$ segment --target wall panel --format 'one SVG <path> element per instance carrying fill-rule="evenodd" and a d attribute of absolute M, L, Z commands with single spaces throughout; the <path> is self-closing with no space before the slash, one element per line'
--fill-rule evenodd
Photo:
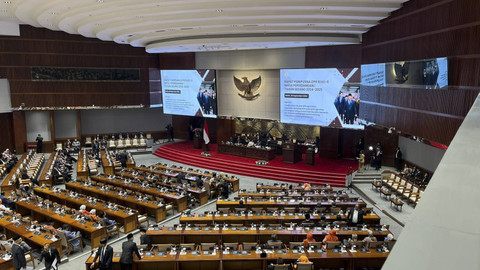
<path fill-rule="evenodd" d="M 13 125 L 13 113 L 9 112 L 11 113 L 0 113 L 0 120 L 2 131 L 1 133 L 0 131 L 0 151 L 2 152 L 6 149 L 15 150 L 14 130 Z"/>
<path fill-rule="evenodd" d="M 0 37 L 0 76 L 10 80 L 10 86 L 12 106 L 17 107 L 23 102 L 27 107 L 46 106 L 86 106 L 95 104 L 101 106 L 149 104 L 149 95 L 150 85 L 156 86 L 159 82 L 150 84 L 149 73 L 149 68 L 158 69 L 160 61 L 156 55 L 147 54 L 143 48 L 139 48 L 72 35 L 61 32 L 21 25 L 20 29 L 21 35 L 17 37 Z M 34 66 L 71 67 L 111 68 L 140 68 L 140 81 L 136 82 L 100 81 L 32 81 L 30 70 Z"/>
<path fill-rule="evenodd" d="M 480 36 L 480 1 L 474 0 L 458 0 L 428 1 L 413 0 L 407 2 L 402 8 L 392 13 L 392 15 L 363 35 L 362 56 L 362 64 L 424 59 L 428 58 L 449 57 L 449 88 L 440 90 L 429 90 L 417 88 L 383 87 L 372 87 L 362 86 L 360 112 L 361 118 L 385 127 L 394 127 L 403 132 L 448 145 L 451 141 L 480 91 L 480 47 L 478 43 Z"/>

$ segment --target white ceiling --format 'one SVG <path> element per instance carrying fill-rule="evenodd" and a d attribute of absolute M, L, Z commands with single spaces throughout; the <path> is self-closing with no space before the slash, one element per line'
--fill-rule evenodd
<path fill-rule="evenodd" d="M 284 0 L 224 0 L 218 1 L 196 0 L 0 0 L 0 21 L 6 21 L 46 28 L 124 44 L 129 44 L 135 47 L 144 47 L 151 53 L 231 50 L 240 49 L 277 48 L 361 43 L 359 36 L 402 5 L 406 0 Z"/>

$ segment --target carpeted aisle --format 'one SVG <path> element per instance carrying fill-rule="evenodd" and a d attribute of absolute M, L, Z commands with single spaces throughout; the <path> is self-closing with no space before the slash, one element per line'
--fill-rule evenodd
<path fill-rule="evenodd" d="M 269 179 L 299 183 L 308 182 L 315 184 L 323 184 L 327 183 L 336 186 L 345 186 L 345 177 L 351 167 L 352 170 L 357 169 L 357 162 L 353 160 L 339 159 L 328 159 L 316 157 L 314 166 L 305 164 L 305 159 L 295 164 L 286 164 L 282 162 L 282 157 L 278 156 L 269 162 L 268 166 L 259 166 L 255 164 L 255 159 L 234 156 L 217 153 L 217 144 L 209 144 L 211 157 L 204 157 L 200 155 L 203 151 L 202 149 L 193 149 L 193 141 L 185 141 L 166 145 L 159 148 L 154 154 L 159 157 L 186 164 L 220 171 Z"/>

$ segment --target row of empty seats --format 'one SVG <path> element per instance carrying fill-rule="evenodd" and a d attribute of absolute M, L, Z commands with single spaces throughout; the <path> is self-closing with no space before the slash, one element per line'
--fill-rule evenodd
<path fill-rule="evenodd" d="M 417 205 L 422 196 L 424 192 L 424 189 L 412 182 L 394 172 L 388 172 L 388 175 L 382 177 L 382 185 L 388 188 L 393 192 L 394 192 L 399 196 L 406 200 L 413 205 Z"/>

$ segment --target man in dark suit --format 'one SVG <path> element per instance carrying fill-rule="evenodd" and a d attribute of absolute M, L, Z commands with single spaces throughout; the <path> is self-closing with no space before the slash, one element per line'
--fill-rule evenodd
<path fill-rule="evenodd" d="M 11 250 L 13 261 L 13 265 L 15 270 L 18 270 L 26 268 L 26 260 L 24 251 L 21 246 L 22 238 L 18 235 L 13 237 L 14 243 L 12 246 Z"/>
<path fill-rule="evenodd" d="M 111 270 L 112 268 L 113 253 L 113 249 L 111 246 L 107 245 L 107 240 L 106 238 L 102 238 L 100 242 L 100 246 L 97 251 L 95 257 L 91 266 L 91 269 L 94 269 L 97 264 L 97 259 L 99 259 L 98 264 L 98 269 L 103 270 Z"/>
<path fill-rule="evenodd" d="M 353 124 L 358 113 L 357 110 L 355 100 L 354 100 L 352 95 L 350 94 L 348 94 L 344 109 L 345 111 L 345 123 L 348 124 Z"/>
<path fill-rule="evenodd" d="M 37 139 L 36 137 L 37 147 L 37 153 L 42 153 L 43 140 L 43 136 L 42 138 L 41 134 L 38 134 Z"/>
<path fill-rule="evenodd" d="M 138 250 L 137 246 L 135 242 L 133 242 L 133 235 L 134 234 L 130 233 L 127 236 L 127 241 L 123 242 L 122 245 L 122 253 L 120 259 L 120 266 L 121 270 L 130 270 L 132 269 L 133 261 L 133 253 L 135 253 L 139 260 L 141 260 L 141 256 Z"/>
<path fill-rule="evenodd" d="M 347 220 L 349 225 L 351 226 L 355 226 L 359 224 L 363 224 L 364 222 L 363 217 L 364 213 L 359 204 L 357 204 L 352 208 L 351 208 L 347 216 Z"/>
<path fill-rule="evenodd" d="M 55 248 L 50 247 L 50 244 L 46 243 L 48 244 L 45 244 L 39 260 L 41 263 L 44 258 L 45 258 L 45 269 L 48 270 L 52 269 L 53 270 L 57 270 L 61 259 L 58 250 Z"/>
<path fill-rule="evenodd" d="M 334 104 L 337 110 L 337 111 L 342 119 L 340 120 L 343 120 L 344 111 L 345 101 L 345 96 L 344 98 L 343 94 L 341 90 L 338 95 L 334 101 Z"/>
<path fill-rule="evenodd" d="M 140 228 L 140 244 L 143 245 L 147 245 L 147 250 L 150 250 L 152 248 L 151 239 L 150 241 L 150 236 L 146 234 L 146 229 L 142 228 L 141 230 Z"/>
<path fill-rule="evenodd" d="M 401 172 L 400 171 L 402 170 L 403 162 L 403 154 L 400 149 L 401 148 L 397 147 L 395 157 L 397 171 Z"/>

